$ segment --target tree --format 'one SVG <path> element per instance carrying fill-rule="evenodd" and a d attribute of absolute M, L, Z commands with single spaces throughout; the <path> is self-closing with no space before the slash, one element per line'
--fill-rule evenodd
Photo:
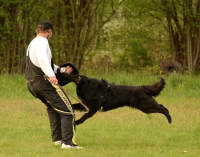
<path fill-rule="evenodd" d="M 58 31 L 56 34 L 62 38 L 61 42 L 56 41 L 59 45 L 59 50 L 63 45 L 64 49 L 63 48 L 64 54 L 57 53 L 57 62 L 61 62 L 60 58 L 65 58 L 65 61 L 73 62 L 79 68 L 80 68 L 84 58 L 94 47 L 98 38 L 98 34 L 105 24 L 110 21 L 110 20 L 115 14 L 117 10 L 123 1 L 117 3 L 113 0 L 112 1 L 102 0 L 79 0 L 75 1 L 69 0 L 64 0 L 62 4 L 63 6 L 62 10 L 59 9 L 55 18 L 56 27 Z M 61 2 L 57 2 L 57 6 L 61 6 Z M 55 51 L 56 47 L 52 45 L 52 46 Z M 108 11 L 104 11 L 107 9 Z"/>
<path fill-rule="evenodd" d="M 44 2 L 40 0 L 26 0 L 24 1 L 20 0 L 16 0 L 14 1 L 0 1 L 0 40 L 0 48 L 1 46 L 0 55 L 0 69 L 1 73 L 19 73 L 21 70 L 21 66 L 24 59 L 25 54 L 27 46 L 29 42 L 30 38 L 32 38 L 34 32 L 30 33 L 32 29 L 31 27 L 32 21 L 37 20 L 41 12 L 41 6 Z M 37 11 L 36 9 L 35 7 L 37 7 Z"/>
<path fill-rule="evenodd" d="M 50 1 L 34 0 L 14 0 L 10 1 L 0 1 L 0 45 L 0 67 L 1 73 L 19 73 L 22 62 L 25 56 L 26 48 L 30 41 L 35 35 L 35 30 L 39 21 L 48 20 L 55 24 L 55 31 L 54 40 L 49 41 L 52 48 L 53 54 L 55 59 L 55 63 L 72 62 L 79 68 L 80 68 L 85 55 L 93 48 L 97 39 L 99 31 L 102 29 L 105 23 L 109 22 L 123 1 L 107 0 L 54 0 Z"/>
<path fill-rule="evenodd" d="M 148 8 L 151 0 L 126 0 L 123 4 L 121 8 L 121 12 L 118 13 L 114 20 L 113 20 L 104 27 L 100 35 L 101 42 L 103 46 L 102 45 L 102 50 L 108 50 L 112 52 L 113 58 L 119 58 L 115 62 L 116 67 L 123 68 L 123 70 L 132 71 L 135 69 L 143 69 L 150 66 L 155 65 L 159 65 L 161 60 L 166 56 L 166 52 L 168 47 L 168 43 L 165 37 L 167 33 L 166 32 L 161 24 L 153 17 L 149 16 L 149 12 L 151 8 Z"/>
<path fill-rule="evenodd" d="M 190 71 L 196 71 L 200 62 L 200 58 L 199 54 L 200 48 L 200 30 L 199 26 L 200 18 L 200 0 L 160 0 L 162 1 L 156 0 L 152 0 L 154 8 L 153 12 L 150 12 L 150 14 L 161 21 L 165 26 L 165 27 L 169 34 L 171 49 L 172 60 L 179 61 L 182 65 L 183 66 L 187 66 Z M 157 13 L 157 10 L 166 17 L 165 18 L 165 19 L 159 17 Z"/>

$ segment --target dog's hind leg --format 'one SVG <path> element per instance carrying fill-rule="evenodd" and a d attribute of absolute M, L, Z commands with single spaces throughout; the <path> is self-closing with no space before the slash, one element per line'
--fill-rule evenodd
<path fill-rule="evenodd" d="M 173 122 L 172 121 L 172 119 L 169 112 L 167 108 L 166 109 L 163 105 L 159 104 L 155 103 L 157 102 L 152 102 L 147 105 L 141 104 L 140 105 L 135 108 L 137 108 L 142 111 L 148 114 L 151 113 L 160 113 L 165 115 L 168 120 L 169 123 Z"/>
<path fill-rule="evenodd" d="M 172 119 L 169 112 L 167 108 L 166 109 L 163 105 L 159 104 L 157 104 L 152 107 L 154 108 L 147 108 L 149 109 L 145 112 L 148 113 L 160 113 L 165 115 L 168 120 L 169 123 L 173 122 L 172 121 Z"/>
<path fill-rule="evenodd" d="M 169 123 L 173 122 L 172 121 L 172 119 L 167 108 L 166 109 L 163 105 L 159 104 L 161 108 L 162 108 L 160 113 L 164 114 L 168 120 Z"/>

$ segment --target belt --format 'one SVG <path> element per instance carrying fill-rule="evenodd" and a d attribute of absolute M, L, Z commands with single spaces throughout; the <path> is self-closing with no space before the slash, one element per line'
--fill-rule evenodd
<path fill-rule="evenodd" d="M 27 83 L 31 83 L 42 82 L 46 80 L 47 79 L 43 76 L 36 76 L 32 77 L 26 78 Z"/>

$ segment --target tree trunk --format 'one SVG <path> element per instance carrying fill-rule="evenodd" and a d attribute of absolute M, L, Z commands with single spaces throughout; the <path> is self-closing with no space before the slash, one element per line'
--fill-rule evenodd
<path fill-rule="evenodd" d="M 197 24 L 195 28 L 195 33 L 196 31 L 195 35 L 196 34 L 194 38 L 195 44 L 195 51 L 196 51 L 194 55 L 193 64 L 192 64 L 194 71 L 198 70 L 198 66 L 200 62 L 200 25 L 199 27 L 200 20 L 200 16 L 199 18 L 200 12 L 200 0 L 198 0 L 197 4 L 196 13 L 198 16 L 196 16 L 196 20 L 195 21 Z"/>
<path fill-rule="evenodd" d="M 188 0 L 182 0 L 182 3 L 178 3 L 177 1 L 162 0 L 162 1 L 161 5 L 157 4 L 156 4 L 154 0 L 151 1 L 156 5 L 160 7 L 157 7 L 165 14 L 168 26 L 168 31 L 170 39 L 170 43 L 172 59 L 181 63 L 183 67 L 184 66 L 187 66 L 189 71 L 196 71 L 198 66 L 200 49 L 199 41 L 200 39 L 199 35 L 200 35 L 199 25 L 200 21 L 199 14 L 200 16 L 200 0 L 196 1 Z M 180 17 L 181 14 L 183 18 Z M 194 9 L 196 6 L 196 10 Z M 182 6 L 179 5 L 182 4 Z"/>
<path fill-rule="evenodd" d="M 190 17 L 189 19 L 190 12 L 189 14 L 191 7 L 191 5 L 190 0 L 185 0 L 186 7 L 185 11 L 186 11 L 185 15 L 186 17 L 186 21 L 185 25 L 186 23 L 185 29 L 186 27 L 186 31 L 187 47 L 187 57 L 188 69 L 192 71 L 193 70 L 192 61 L 192 36 L 191 32 L 192 33 L 190 25 Z"/>

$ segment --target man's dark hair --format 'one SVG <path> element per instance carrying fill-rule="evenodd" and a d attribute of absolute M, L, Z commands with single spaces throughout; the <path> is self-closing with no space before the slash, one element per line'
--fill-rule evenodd
<path fill-rule="evenodd" d="M 41 30 L 46 30 L 51 29 L 53 32 L 53 24 L 51 22 L 47 21 L 42 21 L 40 22 L 39 23 L 38 28 L 43 29 Z"/>

